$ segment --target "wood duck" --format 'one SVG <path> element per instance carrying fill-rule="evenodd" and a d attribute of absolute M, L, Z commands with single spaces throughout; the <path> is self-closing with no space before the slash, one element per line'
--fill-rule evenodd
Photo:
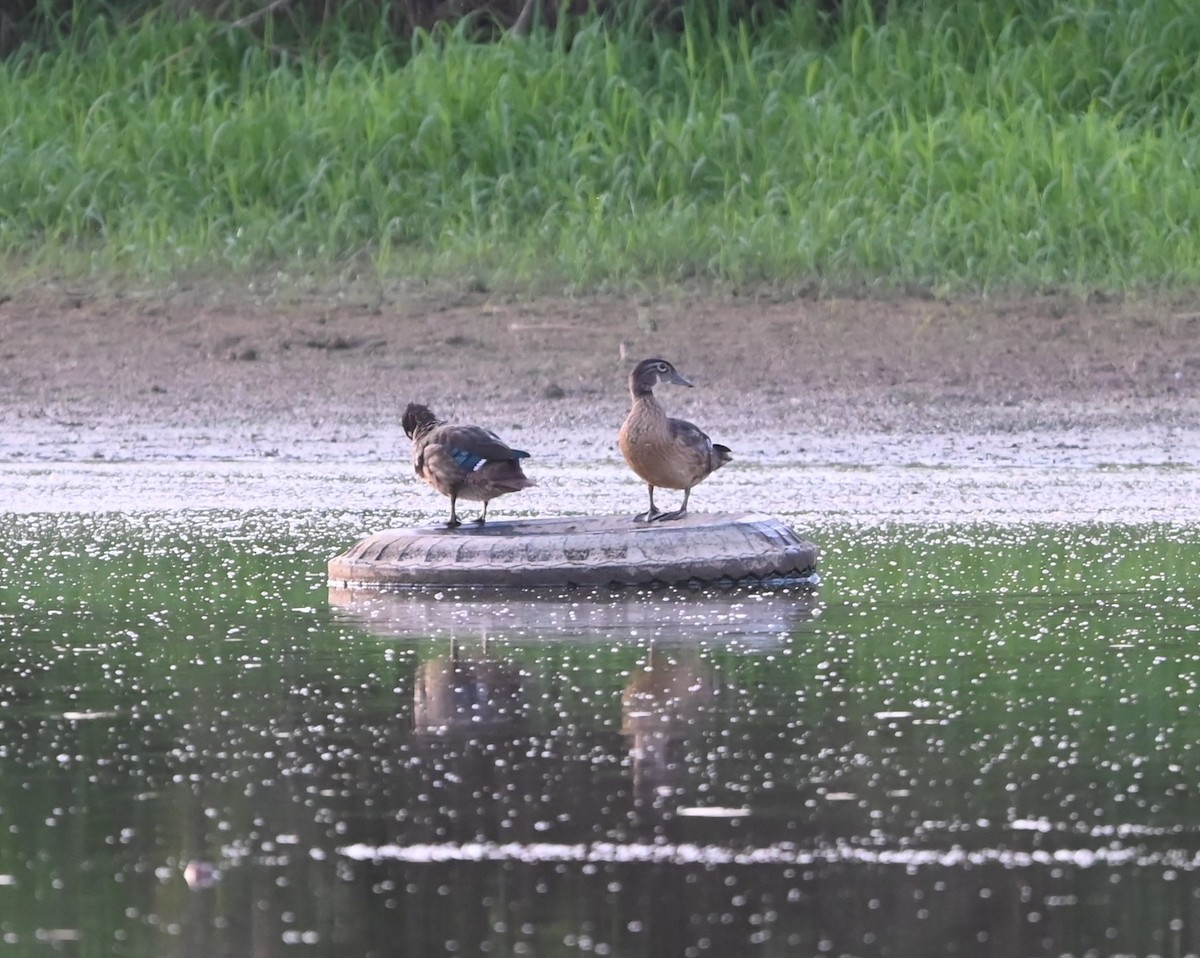
<path fill-rule="evenodd" d="M 620 449 L 630 468 L 649 485 L 650 510 L 635 517 L 635 521 L 671 520 L 685 516 L 692 487 L 732 459 L 730 448 L 714 443 L 702 430 L 690 422 L 668 417 L 653 395 L 653 385 L 662 382 L 691 387 L 692 383 L 680 375 L 670 363 L 661 359 L 645 359 L 632 371 L 629 382 L 632 406 L 619 432 Z M 673 512 L 662 512 L 654 506 L 655 487 L 681 489 L 685 492 L 681 508 Z"/>
<path fill-rule="evenodd" d="M 451 506 L 448 527 L 454 528 L 462 524 L 456 513 L 456 500 L 482 501 L 483 509 L 475 523 L 485 523 L 488 504 L 495 497 L 527 488 L 536 484 L 524 475 L 519 461 L 529 457 L 530 453 L 509 447 L 494 433 L 479 426 L 450 424 L 437 419 L 429 408 L 417 403 L 410 403 L 403 414 L 402 426 L 413 444 L 413 462 L 416 475 L 442 494 L 449 497 Z"/>

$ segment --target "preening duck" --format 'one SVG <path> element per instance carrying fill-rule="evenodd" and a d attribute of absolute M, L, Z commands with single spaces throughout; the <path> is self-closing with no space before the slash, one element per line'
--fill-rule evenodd
<path fill-rule="evenodd" d="M 713 442 L 700 428 L 688 421 L 668 417 L 653 395 L 653 387 L 660 382 L 691 387 L 692 383 L 682 376 L 665 359 L 644 359 L 630 374 L 631 408 L 620 429 L 619 446 L 629 467 L 649 486 L 649 511 L 634 517 L 636 521 L 672 520 L 686 515 L 691 488 L 732 459 L 730 448 Z M 662 512 L 654 504 L 654 492 L 656 487 L 684 490 L 682 506 L 675 512 Z"/>
<path fill-rule="evenodd" d="M 529 458 L 529 453 L 511 448 L 494 433 L 479 426 L 450 424 L 438 419 L 426 405 L 410 403 L 403 414 L 402 423 L 405 433 L 412 441 L 413 464 L 416 475 L 442 494 L 450 498 L 450 516 L 447 524 L 451 529 L 462 524 L 455 511 L 458 499 L 483 502 L 482 513 L 474 522 L 485 523 L 488 504 L 493 498 L 536 485 L 522 472 L 520 460 Z"/>

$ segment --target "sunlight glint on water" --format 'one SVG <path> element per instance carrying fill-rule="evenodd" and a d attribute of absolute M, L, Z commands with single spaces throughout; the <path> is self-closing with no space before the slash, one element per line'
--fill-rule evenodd
<path fill-rule="evenodd" d="M 6 945 L 76 947 L 112 954 L 313 953 L 715 955 L 955 953 L 981 955 L 1189 952 L 1200 909 L 1200 813 L 1193 797 L 1200 774 L 1200 549 L 1193 529 L 1170 527 L 910 527 L 805 529 L 822 547 L 820 591 L 768 595 L 657 592 L 502 597 L 329 594 L 323 563 L 384 515 L 294 512 L 200 513 L 6 516 L 0 534 L 0 938 Z"/>

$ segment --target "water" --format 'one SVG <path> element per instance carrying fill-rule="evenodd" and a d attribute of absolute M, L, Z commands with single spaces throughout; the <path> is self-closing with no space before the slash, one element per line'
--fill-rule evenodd
<path fill-rule="evenodd" d="M 822 550 L 820 589 L 762 595 L 661 593 L 548 597 L 367 597 L 327 591 L 323 563 L 365 530 L 395 522 L 394 513 L 269 509 L 6 513 L 0 523 L 0 939 L 6 953 L 102 955 L 863 955 L 1182 955 L 1200 951 L 1200 544 L 1194 526 L 1162 524 L 805 525 Z"/>

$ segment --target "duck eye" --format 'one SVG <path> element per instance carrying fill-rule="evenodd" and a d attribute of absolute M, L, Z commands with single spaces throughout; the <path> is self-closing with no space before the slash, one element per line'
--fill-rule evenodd
<path fill-rule="evenodd" d="M 668 372 L 668 367 L 665 362 L 661 362 L 656 365 L 657 372 L 664 373 Z"/>

